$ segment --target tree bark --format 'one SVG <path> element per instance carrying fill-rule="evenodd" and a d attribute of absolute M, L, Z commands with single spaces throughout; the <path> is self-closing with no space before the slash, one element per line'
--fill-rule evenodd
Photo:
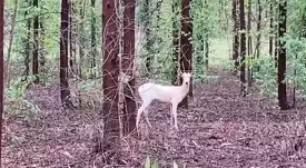
<path fill-rule="evenodd" d="M 237 73 L 239 64 L 238 56 L 239 54 L 239 40 L 238 31 L 239 25 L 237 15 L 237 8 L 238 0 L 232 0 L 232 16 L 234 24 L 233 31 L 234 36 L 233 41 L 233 52 L 232 59 L 234 60 L 235 72 L 236 73 Z"/>
<path fill-rule="evenodd" d="M 73 5 L 72 1 L 67 2 L 69 3 L 69 22 L 68 31 L 69 39 L 68 37 L 69 41 L 68 42 L 69 46 L 68 44 L 69 52 L 68 57 L 69 63 L 68 74 L 71 74 L 68 76 L 72 77 L 74 76 L 73 61 L 73 40 L 72 31 L 73 27 L 72 29 L 73 17 Z"/>
<path fill-rule="evenodd" d="M 274 19 L 273 4 L 274 4 L 273 1 L 275 0 L 268 0 L 270 4 L 269 5 L 269 29 L 270 29 L 269 33 L 270 31 L 269 36 L 269 55 L 272 56 L 273 56 L 273 31 L 274 33 L 273 28 L 273 21 L 274 23 L 273 17 Z"/>
<path fill-rule="evenodd" d="M 252 44 L 252 37 L 250 33 L 251 27 L 251 21 L 252 5 L 252 0 L 248 0 L 248 4 L 247 19 L 247 39 L 248 37 L 247 44 L 247 48 L 248 54 L 246 55 L 250 58 L 254 58 Z M 253 69 L 251 69 L 249 63 L 247 66 L 247 73 L 248 87 L 251 87 L 252 85 L 252 73 Z"/>
<path fill-rule="evenodd" d="M 104 124 L 103 143 L 98 145 L 97 151 L 102 152 L 110 151 L 110 156 L 115 154 L 120 148 L 120 130 L 119 126 L 118 105 L 118 88 L 119 66 L 119 57 L 118 59 L 119 49 L 118 22 L 118 17 L 117 12 L 118 8 L 118 0 L 103 0 L 102 5 L 103 6 L 102 23 L 103 56 L 102 72 L 103 76 L 103 92 L 104 100 L 102 108 L 102 116 Z"/>
<path fill-rule="evenodd" d="M 45 56 L 43 50 L 44 52 L 43 46 L 44 30 L 43 22 L 42 18 L 39 18 L 39 24 L 40 36 L 39 40 L 40 38 L 39 47 L 39 54 L 40 58 L 39 61 L 41 69 L 42 72 L 43 68 L 45 70 L 44 68 L 46 60 Z"/>
<path fill-rule="evenodd" d="M 261 29 L 262 13 L 262 9 L 261 0 L 257 0 L 258 9 L 257 13 L 258 12 L 257 28 L 256 26 L 257 30 L 258 35 L 257 33 L 256 46 L 255 48 L 256 52 L 256 58 L 259 58 L 260 54 L 260 50 L 261 44 L 260 39 L 261 41 L 261 31 L 260 33 Z M 257 70 L 258 72 L 259 70 L 259 66 Z"/>
<path fill-rule="evenodd" d="M 240 84 L 240 93 L 242 97 L 245 97 L 246 95 L 246 77 L 245 73 L 246 67 L 245 63 L 246 47 L 246 35 L 245 31 L 246 29 L 245 18 L 244 1 L 245 0 L 240 0 L 239 7 L 239 13 L 240 29 L 242 32 L 240 36 Z"/>
<path fill-rule="evenodd" d="M 39 83 L 39 51 L 39 16 L 37 13 L 34 17 L 34 26 L 33 30 L 34 46 L 33 53 L 32 68 L 32 72 L 35 77 L 34 83 L 37 84 Z M 40 0 L 34 0 L 34 7 L 38 8 L 39 7 L 38 2 Z"/>
<path fill-rule="evenodd" d="M 26 19 L 27 21 L 27 36 L 24 40 L 24 48 L 25 46 L 24 51 L 25 57 L 24 62 L 25 68 L 24 75 L 23 73 L 24 77 L 23 80 L 27 80 L 30 73 L 30 57 L 31 53 L 30 55 L 31 45 L 31 23 L 32 25 L 31 18 L 29 16 L 29 11 L 27 10 L 24 14 L 25 18 L 28 18 Z M 32 1 L 27 1 L 28 3 L 29 8 L 32 5 L 31 2 Z"/>
<path fill-rule="evenodd" d="M 278 41 L 279 37 L 279 22 L 278 24 L 279 20 L 279 8 L 277 2 L 275 2 L 274 7 L 275 5 L 274 9 L 275 11 L 274 15 L 274 19 L 276 23 L 275 25 L 274 23 L 274 32 L 275 36 L 274 45 L 274 52 L 275 68 L 279 67 L 278 66 L 278 61 L 279 47 L 279 43 L 278 45 L 279 39 Z"/>
<path fill-rule="evenodd" d="M 92 11 L 91 16 L 92 14 L 91 27 L 91 69 L 95 68 L 96 66 L 96 53 L 97 55 L 96 46 L 97 41 L 96 38 L 96 17 L 94 13 L 95 4 L 95 0 L 91 0 L 91 5 Z M 93 78 L 96 77 L 97 74 L 92 73 L 97 71 L 93 70 L 91 73 L 91 77 Z"/>
<path fill-rule="evenodd" d="M 135 52 L 135 12 L 136 0 L 124 0 L 124 4 L 125 6 L 124 10 L 123 27 L 123 58 L 122 56 L 123 63 L 122 65 L 123 71 L 126 75 L 127 74 L 132 77 L 132 78 L 124 88 L 125 101 L 123 121 L 124 125 L 124 135 L 127 135 L 133 131 L 136 127 L 136 105 L 135 88 L 135 84 L 136 82 L 133 71 L 135 64 L 134 66 Z"/>
<path fill-rule="evenodd" d="M 192 36 L 192 31 L 193 27 L 192 20 L 190 13 L 190 4 L 191 0 L 184 0 L 182 1 L 181 12 L 181 22 L 180 51 L 180 70 L 183 72 L 191 72 L 192 70 L 192 57 L 193 47 L 191 42 Z M 188 108 L 188 97 L 193 97 L 192 84 L 192 80 L 191 78 L 190 84 L 190 88 L 188 94 L 182 101 L 178 106 L 182 107 Z M 182 78 L 180 78 L 180 84 L 182 84 Z"/>
<path fill-rule="evenodd" d="M 69 86 L 68 79 L 68 46 L 69 30 L 68 32 L 69 24 L 69 5 L 68 0 L 62 0 L 61 9 L 61 19 L 60 34 L 61 32 L 60 41 L 60 87 L 61 101 L 64 106 L 68 105 L 70 96 Z"/>
<path fill-rule="evenodd" d="M 279 47 L 278 51 L 279 55 L 278 62 L 278 96 L 279 106 L 281 110 L 285 110 L 289 109 L 289 104 L 288 106 L 287 98 L 286 83 L 284 82 L 285 78 L 286 68 L 286 41 L 281 39 L 285 37 L 286 30 L 287 10 L 287 2 L 288 1 L 284 0 L 280 2 L 278 2 L 279 12 L 278 32 L 279 36 L 278 41 Z"/>

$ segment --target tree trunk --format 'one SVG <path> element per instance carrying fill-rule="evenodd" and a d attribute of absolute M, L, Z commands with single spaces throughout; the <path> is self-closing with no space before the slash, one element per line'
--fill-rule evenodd
<path fill-rule="evenodd" d="M 95 0 L 91 0 L 91 5 L 92 11 L 91 16 L 92 14 L 91 27 L 91 56 L 90 54 L 91 58 L 91 70 L 92 68 L 91 76 L 92 78 L 96 77 L 97 74 L 95 74 L 96 70 L 92 70 L 96 67 L 96 56 L 97 52 L 96 47 L 97 40 L 96 39 L 96 17 L 94 13 L 95 5 Z"/>
<path fill-rule="evenodd" d="M 32 25 L 31 18 L 29 16 L 29 11 L 26 11 L 24 14 L 25 18 L 27 18 L 27 36 L 24 40 L 24 43 L 25 47 L 24 45 L 25 53 L 24 51 L 25 56 L 24 65 L 25 65 L 24 78 L 22 79 L 27 80 L 30 73 L 30 57 L 31 53 L 30 55 L 31 45 L 31 23 Z M 30 0 L 29 2 L 28 0 L 28 6 L 30 7 L 32 5 Z"/>
<path fill-rule="evenodd" d="M 143 12 L 145 13 L 144 17 L 146 18 L 144 22 L 144 26 L 146 31 L 146 48 L 148 55 L 147 53 L 146 62 L 146 68 L 149 75 L 151 71 L 151 55 L 152 57 L 151 48 L 152 44 L 151 35 L 151 17 L 149 17 L 150 15 L 150 5 L 149 0 L 145 0 L 144 4 L 143 8 L 144 6 Z"/>
<path fill-rule="evenodd" d="M 232 16 L 234 24 L 233 31 L 234 36 L 233 41 L 233 52 L 232 59 L 234 60 L 235 72 L 236 73 L 237 73 L 239 64 L 238 56 L 239 54 L 239 43 L 238 28 L 239 24 L 238 23 L 237 12 L 237 8 L 238 0 L 232 0 Z"/>
<path fill-rule="evenodd" d="M 252 5 L 252 0 L 248 0 L 248 4 L 247 21 L 247 39 L 248 37 L 247 44 L 247 48 L 248 54 L 246 55 L 250 58 L 254 58 L 253 54 L 252 41 L 252 37 L 250 33 L 251 27 L 251 21 Z M 251 87 L 252 85 L 252 70 L 254 69 L 251 69 L 249 63 L 247 66 L 247 73 L 248 87 Z"/>
<path fill-rule="evenodd" d="M 39 83 L 39 51 L 39 16 L 37 13 L 34 17 L 34 26 L 33 31 L 34 45 L 33 53 L 32 68 L 32 72 L 35 77 L 34 83 L 37 84 Z M 34 7 L 38 8 L 38 1 L 40 0 L 34 0 Z"/>
<path fill-rule="evenodd" d="M 284 1 L 278 2 L 279 12 L 278 32 L 279 36 L 278 41 L 279 47 L 278 54 L 279 52 L 278 65 L 278 96 L 279 106 L 281 110 L 286 110 L 289 108 L 287 100 L 286 83 L 284 82 L 285 78 L 286 66 L 286 41 L 280 39 L 284 38 L 286 32 L 287 8 L 287 1 L 285 0 Z"/>
<path fill-rule="evenodd" d="M 163 1 L 162 0 L 158 0 L 156 4 L 157 16 L 156 25 L 157 23 L 156 31 L 159 32 L 160 28 L 160 19 L 161 9 L 161 5 Z M 159 46 L 161 42 L 161 38 L 159 37 L 157 37 L 157 40 L 155 41 Z M 157 52 L 159 56 L 159 49 Z"/>
<path fill-rule="evenodd" d="M 192 57 L 193 47 L 191 42 L 192 36 L 192 31 L 193 27 L 192 20 L 190 13 L 190 4 L 191 0 L 184 0 L 182 1 L 181 12 L 181 22 L 180 51 L 180 70 L 183 72 L 191 72 L 192 70 Z M 186 96 L 178 106 L 188 108 L 188 97 L 193 97 L 192 84 L 192 79 L 190 82 L 190 89 L 187 96 Z M 182 84 L 182 78 L 180 78 L 180 84 Z"/>
<path fill-rule="evenodd" d="M 178 10 L 179 4 L 179 0 L 174 0 L 172 6 L 173 19 L 172 22 L 172 35 L 173 41 L 172 39 L 173 49 L 173 58 L 172 60 L 174 64 L 172 79 L 172 84 L 174 85 L 178 85 L 178 70 L 179 52 L 179 23 L 177 19 L 177 17 L 179 14 L 179 8 Z"/>
<path fill-rule="evenodd" d="M 69 51 L 68 58 L 69 62 L 69 66 L 68 70 L 70 78 L 74 76 L 73 61 L 73 41 L 72 32 L 73 14 L 72 8 L 73 4 L 72 1 L 67 2 L 69 3 L 69 26 L 68 31 L 69 39 L 68 37 L 69 41 L 68 42 L 69 46 L 68 44 Z"/>
<path fill-rule="evenodd" d="M 124 128 L 124 135 L 127 135 L 131 133 L 136 127 L 136 106 L 135 87 L 135 82 L 136 82 L 133 71 L 135 64 L 134 66 L 135 52 L 135 12 L 136 0 L 124 0 L 124 4 L 125 6 L 124 10 L 123 27 L 123 56 L 122 58 L 123 62 L 122 67 L 123 65 L 123 72 L 129 76 L 133 77 L 131 78 L 133 79 L 129 80 L 128 85 L 125 85 L 124 91 L 125 95 L 124 118 L 123 116 Z"/>
<path fill-rule="evenodd" d="M 273 28 L 273 24 L 274 20 L 273 22 L 274 15 L 273 8 L 274 0 L 268 0 L 270 4 L 269 5 L 269 29 L 270 29 L 269 33 L 270 31 L 269 36 L 269 52 L 270 56 L 273 56 L 273 31 L 274 33 Z"/>
<path fill-rule="evenodd" d="M 3 0 L 1 1 L 0 2 L 0 38 L 0 73 L 1 71 L 0 80 L 0 115 L 2 116 L 3 112 L 4 102 L 3 104 L 4 86 L 4 78 L 3 74 L 4 70 L 4 52 L 3 54 L 4 48 L 4 0 Z M 0 158 L 2 158 L 2 154 L 1 156 L 2 150 L 2 142 L 1 144 L 2 136 L 2 130 L 1 128 L 0 131 Z M 2 117 L 0 117 L 0 127 L 2 128 Z M 1 164 L 1 159 L 0 161 L 0 166 Z"/>
<path fill-rule="evenodd" d="M 261 41 L 261 31 L 260 33 L 261 29 L 262 13 L 262 9 L 261 0 L 257 0 L 258 9 L 257 13 L 258 12 L 257 28 L 256 26 L 257 30 L 258 35 L 257 33 L 256 46 L 255 48 L 256 52 L 256 58 L 259 58 L 260 54 L 260 50 L 261 44 L 260 39 Z M 257 70 L 258 72 L 259 70 L 259 66 Z"/>
<path fill-rule="evenodd" d="M 279 47 L 278 40 L 279 42 L 278 38 L 279 40 L 279 31 L 278 33 L 279 27 L 279 15 L 278 17 L 279 13 L 279 10 L 277 5 L 277 1 L 274 5 L 275 6 L 274 8 L 275 12 L 274 15 L 274 19 L 276 23 L 277 24 L 274 24 L 275 39 L 274 42 L 274 52 L 275 68 L 279 67 L 278 66 L 278 61 Z"/>
<path fill-rule="evenodd" d="M 240 27 L 240 31 L 242 31 L 242 32 L 240 36 L 240 83 L 241 81 L 240 90 L 241 88 L 240 93 L 243 98 L 244 97 L 246 96 L 246 78 L 245 71 L 246 67 L 245 63 L 246 47 L 246 36 L 245 29 L 246 31 L 245 19 L 244 2 L 244 0 L 240 0 L 239 7 L 239 15 Z"/>
<path fill-rule="evenodd" d="M 61 9 L 61 17 L 60 34 L 61 32 L 60 41 L 60 87 L 61 101 L 64 106 L 68 105 L 70 96 L 69 86 L 68 79 L 68 46 L 69 30 L 68 32 L 69 24 L 69 5 L 68 0 L 62 0 Z"/>
<path fill-rule="evenodd" d="M 39 61 L 41 69 L 42 72 L 43 68 L 45 71 L 45 66 L 44 68 L 46 60 L 43 50 L 44 52 L 43 45 L 44 32 L 43 21 L 41 17 L 39 20 L 40 39 L 39 46 L 39 54 L 40 58 Z"/>
<path fill-rule="evenodd" d="M 77 62 L 78 64 L 79 77 L 82 79 L 83 79 L 82 68 L 84 64 L 82 63 L 86 61 L 84 60 L 83 60 L 85 44 L 84 31 L 84 23 L 85 13 L 83 8 L 81 7 L 79 9 L 80 21 L 78 33 L 79 45 L 79 61 Z M 78 3 L 80 6 L 85 6 L 86 1 L 79 1 L 79 3 Z M 74 60 L 76 60 L 75 58 Z"/>
<path fill-rule="evenodd" d="M 118 27 L 117 23 L 118 23 L 117 7 L 119 3 L 118 0 L 103 0 L 102 4 L 103 8 L 102 20 L 103 54 L 104 54 L 103 59 L 102 69 L 103 79 L 103 92 L 104 100 L 102 108 L 102 116 L 104 124 L 104 130 L 102 144 L 98 144 L 98 151 L 102 152 L 111 151 L 110 155 L 114 155 L 120 148 L 120 130 L 119 126 L 118 105 L 118 88 L 119 66 L 119 60 L 118 56 L 119 52 L 119 48 Z"/>

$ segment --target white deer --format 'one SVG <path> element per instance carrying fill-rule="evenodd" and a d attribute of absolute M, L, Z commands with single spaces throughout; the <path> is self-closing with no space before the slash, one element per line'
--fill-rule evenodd
<path fill-rule="evenodd" d="M 142 85 L 138 88 L 139 95 L 142 100 L 142 104 L 138 110 L 137 114 L 136 123 L 136 127 L 138 130 L 139 124 L 139 123 L 142 112 L 145 112 L 145 116 L 147 124 L 151 129 L 151 125 L 150 122 L 148 118 L 148 112 L 147 108 L 151 103 L 154 99 L 167 103 L 171 103 L 172 107 L 171 108 L 171 123 L 173 118 L 174 118 L 174 126 L 176 130 L 178 130 L 177 119 L 177 108 L 178 104 L 182 101 L 189 91 L 190 82 L 191 76 L 192 78 L 192 73 L 181 73 L 181 78 L 182 76 L 183 81 L 181 86 L 165 86 L 153 83 L 146 83 Z"/>

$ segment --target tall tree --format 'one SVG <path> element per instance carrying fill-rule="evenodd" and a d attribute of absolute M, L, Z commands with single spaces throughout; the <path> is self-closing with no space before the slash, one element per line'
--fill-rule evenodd
<path fill-rule="evenodd" d="M 119 52 L 119 48 L 118 25 L 117 26 L 118 21 L 117 8 L 119 0 L 103 0 L 102 4 L 103 8 L 102 20 L 103 54 L 102 75 L 103 73 L 103 92 L 104 100 L 102 108 L 102 113 L 104 121 L 103 145 L 98 144 L 98 151 L 103 152 L 110 150 L 117 151 L 120 147 L 120 133 L 118 111 L 118 88 L 119 66 L 119 60 L 118 56 Z"/>
<path fill-rule="evenodd" d="M 149 74 L 151 71 L 151 59 L 152 55 L 151 50 L 152 43 L 151 30 L 151 25 L 150 8 L 150 4 L 149 0 L 145 0 L 144 3 L 143 7 L 144 15 L 144 25 L 146 32 L 146 48 L 148 55 L 147 53 L 146 62 L 146 68 Z"/>
<path fill-rule="evenodd" d="M 24 74 L 24 78 L 22 79 L 26 80 L 30 73 L 30 58 L 31 52 L 30 54 L 31 46 L 31 28 L 32 22 L 30 17 L 29 10 L 26 10 L 24 14 L 25 19 L 26 17 L 27 25 L 27 35 L 25 39 L 23 39 L 24 47 L 24 53 L 25 55 L 24 62 L 25 68 L 26 66 L 23 76 Z M 31 5 L 31 0 L 27 0 L 29 8 L 32 4 Z"/>
<path fill-rule="evenodd" d="M 96 56 L 97 52 L 96 45 L 97 42 L 96 37 L 96 16 L 94 10 L 95 12 L 95 1 L 97 0 L 91 0 L 91 13 L 92 17 L 91 24 L 91 55 L 90 53 L 91 59 L 91 67 L 92 69 L 96 67 Z M 97 71 L 92 71 L 91 73 L 91 77 L 93 77 L 97 75 L 92 72 L 96 72 Z"/>
<path fill-rule="evenodd" d="M 289 108 L 288 101 L 287 103 L 287 98 L 286 83 L 284 82 L 285 78 L 286 68 L 286 42 L 283 38 L 285 37 L 286 30 L 287 12 L 287 0 L 282 0 L 278 2 L 279 17 L 278 26 L 278 36 L 279 34 L 278 42 L 279 46 L 278 51 L 278 64 L 277 69 L 278 73 L 278 96 L 279 106 L 281 110 L 285 110 Z"/>
<path fill-rule="evenodd" d="M 123 71 L 126 75 L 127 74 L 133 78 L 129 80 L 128 85 L 125 85 L 124 92 L 125 98 L 124 115 L 123 119 L 124 125 L 124 134 L 127 135 L 133 130 L 135 129 L 136 125 L 136 99 L 134 95 L 135 95 L 135 77 L 132 75 L 134 74 L 133 70 L 135 65 L 134 66 L 135 52 L 135 12 L 136 0 L 124 0 L 124 6 L 125 4 L 123 19 L 123 55 L 122 59 L 123 63 L 122 65 Z"/>
<path fill-rule="evenodd" d="M 79 46 L 79 63 L 78 70 L 79 76 L 82 80 L 83 76 L 81 69 L 83 64 L 82 64 L 84 60 L 83 59 L 85 52 L 84 47 L 85 49 L 85 39 L 84 34 L 85 30 L 84 20 L 85 16 L 85 12 L 84 8 L 81 7 L 86 5 L 86 1 L 84 1 L 80 0 L 79 3 L 77 3 L 79 7 L 78 6 L 79 12 L 78 10 L 80 21 L 78 29 L 79 34 L 78 32 Z M 72 59 L 75 60 L 74 62 L 76 62 L 76 60 L 77 59 Z"/>
<path fill-rule="evenodd" d="M 240 92 L 241 96 L 245 97 L 246 95 L 246 77 L 245 73 L 246 67 L 245 61 L 246 51 L 246 35 L 245 31 L 246 29 L 245 18 L 244 1 L 245 0 L 240 0 L 239 7 L 239 19 L 240 31 L 242 32 L 240 35 L 240 81 L 241 83 L 240 88 L 241 88 Z"/>
<path fill-rule="evenodd" d="M 179 0 L 175 0 L 173 1 L 172 2 L 172 11 L 173 15 L 172 26 L 172 35 L 173 41 L 172 39 L 173 51 L 173 58 L 172 60 L 175 65 L 173 69 L 172 84 L 177 85 L 178 83 L 178 78 L 177 74 L 178 70 L 179 52 L 179 20 L 178 22 L 177 17 L 179 14 Z"/>
<path fill-rule="evenodd" d="M 275 23 L 273 29 L 274 27 L 274 38 L 275 36 L 274 45 L 274 57 L 275 63 L 275 67 L 276 69 L 278 65 L 278 61 L 279 47 L 279 42 L 278 44 L 279 40 L 278 41 L 279 37 L 279 30 L 278 32 L 279 28 L 279 9 L 278 2 L 275 1 L 274 6 L 274 17 Z"/>
<path fill-rule="evenodd" d="M 45 30 L 43 25 L 43 21 L 42 17 L 39 17 L 39 62 L 41 71 L 43 71 L 45 65 L 46 59 L 43 51 L 44 51 L 43 46 L 44 42 L 43 44 L 44 40 L 43 41 L 44 37 L 44 34 Z M 41 6 L 40 8 L 42 8 Z"/>
<path fill-rule="evenodd" d="M 193 47 L 191 42 L 192 36 L 192 31 L 193 27 L 192 20 L 190 13 L 190 4 L 191 0 L 182 0 L 181 9 L 181 27 L 180 46 L 180 70 L 183 72 L 188 72 L 192 71 L 192 57 Z M 182 101 L 179 106 L 188 108 L 188 97 L 193 97 L 192 85 L 192 81 L 191 79 L 190 85 L 190 89 L 188 95 Z M 182 78 L 180 78 L 180 82 L 182 85 Z"/>
<path fill-rule="evenodd" d="M 247 56 L 250 58 L 254 58 L 253 54 L 252 37 L 250 33 L 251 27 L 251 21 L 252 5 L 252 0 L 248 0 L 247 15 Z M 252 83 L 252 70 L 249 64 L 247 64 L 247 73 L 248 87 L 251 87 Z"/>
<path fill-rule="evenodd" d="M 157 33 L 160 29 L 160 20 L 161 16 L 160 18 L 161 12 L 161 7 L 163 0 L 158 0 L 156 4 L 156 9 L 157 13 L 156 18 L 156 25 L 157 25 L 156 27 Z M 161 38 L 159 37 L 157 37 L 157 40 L 155 42 L 158 44 L 162 43 L 161 42 Z M 157 52 L 159 53 L 160 51 L 158 50 Z"/>
<path fill-rule="evenodd" d="M 73 27 L 72 29 L 73 17 L 73 6 L 72 8 L 73 4 L 72 1 L 70 1 L 68 2 L 69 6 L 69 17 L 68 34 L 69 38 L 68 39 L 68 49 L 69 47 L 68 52 L 69 50 L 68 56 L 69 66 L 68 70 L 68 74 L 71 74 L 72 77 L 74 72 L 73 69 L 73 38 L 72 34 L 73 30 L 72 32 Z"/>
<path fill-rule="evenodd" d="M 269 4 L 269 55 L 272 56 L 273 56 L 273 31 L 274 33 L 273 29 L 273 25 L 274 19 L 273 21 L 274 15 L 273 8 L 274 0 L 268 0 L 269 2 L 268 6 Z"/>
<path fill-rule="evenodd" d="M 4 72 L 4 36 L 4 0 L 3 0 L 1 1 L 0 2 L 0 38 L 0 74 L 0 117 L 0 138 L 0 158 L 2 158 L 2 147 L 1 143 L 2 139 L 2 120 L 3 108 L 4 104 L 3 104 L 4 86 L 4 80 L 3 76 Z M 0 166 L 1 164 L 1 160 L 3 159 L 0 159 Z"/>
<path fill-rule="evenodd" d="M 68 46 L 69 30 L 68 32 L 69 24 L 69 0 L 62 0 L 61 9 L 61 17 L 60 32 L 61 36 L 60 37 L 60 87 L 61 101 L 63 104 L 64 105 L 69 105 L 66 103 L 69 103 L 70 93 L 68 79 L 68 63 L 69 65 L 68 58 Z"/>
<path fill-rule="evenodd" d="M 232 58 L 234 61 L 235 68 L 235 72 L 239 71 L 238 70 L 239 62 L 238 58 L 239 52 L 239 38 L 238 33 L 239 25 L 238 21 L 237 12 L 238 11 L 237 8 L 238 0 L 232 0 L 232 17 L 234 25 L 233 28 L 233 36 L 234 34 L 233 43 L 233 53 Z"/>
<path fill-rule="evenodd" d="M 34 46 L 33 53 L 32 68 L 32 72 L 35 77 L 34 83 L 39 83 L 39 50 L 39 15 L 37 12 L 34 16 L 34 26 L 33 30 Z M 39 0 L 34 0 L 34 2 L 33 4 L 35 8 L 39 8 Z"/>
<path fill-rule="evenodd" d="M 256 58 L 259 58 L 260 53 L 261 41 L 260 43 L 261 37 L 261 30 L 262 14 L 262 7 L 261 0 L 257 0 L 257 15 L 258 13 L 257 17 L 258 15 L 257 22 L 257 27 L 256 25 L 257 30 L 256 45 L 255 49 L 256 51 Z"/>

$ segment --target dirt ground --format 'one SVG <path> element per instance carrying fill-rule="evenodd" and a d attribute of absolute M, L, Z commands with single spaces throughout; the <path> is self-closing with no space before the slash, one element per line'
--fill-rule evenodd
<path fill-rule="evenodd" d="M 259 95 L 257 91 L 245 98 L 239 98 L 239 81 L 234 76 L 224 73 L 218 73 L 219 79 L 208 83 L 199 84 L 194 86 L 194 98 L 189 101 L 190 105 L 188 109 L 178 109 L 178 121 L 179 131 L 175 132 L 170 123 L 169 106 L 155 102 L 150 109 L 150 120 L 153 127 L 149 132 L 143 117 L 141 121 L 142 139 L 137 142 L 137 147 L 132 149 L 130 157 L 125 159 L 127 166 L 112 166 L 115 167 L 141 167 L 147 156 L 154 160 L 158 160 L 160 167 L 170 167 L 174 161 L 180 165 L 185 165 L 189 168 L 297 168 L 306 167 L 306 148 L 299 157 L 293 147 L 296 141 L 296 127 L 306 114 L 305 101 L 299 100 L 295 108 L 287 111 L 279 111 L 276 103 Z M 94 145 L 93 141 L 95 124 L 97 121 L 97 114 L 89 110 L 62 110 L 53 106 L 58 103 L 57 99 L 48 97 L 47 91 L 41 90 L 37 91 L 31 90 L 31 101 L 39 103 L 41 111 L 36 118 L 15 117 L 4 115 L 2 150 L 2 168 L 89 168 L 102 167 L 99 156 L 92 156 Z"/>

